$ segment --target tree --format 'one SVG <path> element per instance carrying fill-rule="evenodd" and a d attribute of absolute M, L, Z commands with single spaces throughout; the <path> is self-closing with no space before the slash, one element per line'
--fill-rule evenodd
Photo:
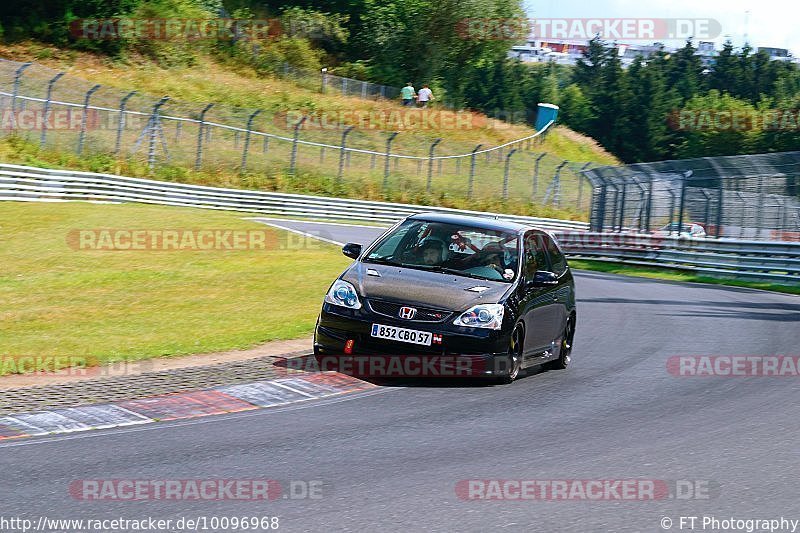
<path fill-rule="evenodd" d="M 748 102 L 735 98 L 727 93 L 723 94 L 716 90 L 710 90 L 706 95 L 694 97 L 686 103 L 685 112 L 692 113 L 692 119 L 687 125 L 684 142 L 678 149 L 677 154 L 679 158 L 690 158 L 717 155 L 732 155 L 748 153 L 757 146 L 760 133 L 760 126 L 755 108 Z"/>
<path fill-rule="evenodd" d="M 573 129 L 584 132 L 588 130 L 594 118 L 590 101 L 584 94 L 579 85 L 574 83 L 567 86 L 562 92 L 559 104 L 560 108 L 559 119 Z"/>
<path fill-rule="evenodd" d="M 704 69 L 691 40 L 687 40 L 685 46 L 672 54 L 669 58 L 668 66 L 666 77 L 667 86 L 671 88 L 675 88 L 681 99 L 685 102 L 703 90 L 704 83 L 702 78 Z"/>
<path fill-rule="evenodd" d="M 734 96 L 738 96 L 738 87 L 737 85 L 741 75 L 741 65 L 734 52 L 732 41 L 728 40 L 724 43 L 723 48 L 715 59 L 715 63 L 709 75 L 709 88 L 714 89 L 722 93 L 726 92 Z"/>

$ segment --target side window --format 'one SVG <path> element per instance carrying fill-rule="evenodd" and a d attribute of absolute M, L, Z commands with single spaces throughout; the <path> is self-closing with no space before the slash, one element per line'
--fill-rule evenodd
<path fill-rule="evenodd" d="M 545 252 L 539 236 L 533 233 L 530 233 L 525 236 L 524 247 L 524 273 L 526 277 L 530 277 L 538 270 L 548 269 Z"/>
<path fill-rule="evenodd" d="M 565 257 L 553 240 L 550 236 L 542 236 L 546 243 L 547 250 L 550 260 L 552 266 L 552 270 L 556 275 L 560 276 L 567 270 L 567 262 Z"/>

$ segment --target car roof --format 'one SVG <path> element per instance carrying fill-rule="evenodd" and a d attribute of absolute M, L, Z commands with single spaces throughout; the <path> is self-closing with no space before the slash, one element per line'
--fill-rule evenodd
<path fill-rule="evenodd" d="M 451 224 L 467 225 L 482 229 L 519 233 L 528 230 L 537 228 L 511 221 L 481 216 L 473 216 L 443 213 L 425 212 L 409 216 L 408 219 Z"/>

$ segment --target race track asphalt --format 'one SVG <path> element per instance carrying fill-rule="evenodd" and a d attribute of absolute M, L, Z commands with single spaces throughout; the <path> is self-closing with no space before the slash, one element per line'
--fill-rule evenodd
<path fill-rule="evenodd" d="M 12 441 L 0 445 L 0 516 L 64 518 L 177 518 L 204 516 L 278 516 L 284 531 L 662 531 L 661 520 L 670 517 L 677 532 L 679 516 L 730 518 L 800 518 L 798 482 L 800 475 L 800 390 L 797 377 L 685 377 L 668 373 L 667 360 L 674 355 L 797 355 L 800 351 L 800 298 L 754 290 L 659 281 L 577 271 L 578 323 L 572 366 L 567 370 L 535 373 L 504 387 L 465 382 L 404 382 L 334 401 L 139 427 Z M 318 480 L 323 484 L 322 499 L 280 499 L 273 501 L 79 501 L 68 494 L 69 483 L 82 479 L 210 479 Z M 634 501 L 481 501 L 460 499 L 455 490 L 458 481 L 477 479 L 594 480 L 634 479 L 695 482 L 708 488 L 707 498 Z M 376 229 L 280 222 L 303 231 L 323 231 L 335 241 L 373 239 Z"/>

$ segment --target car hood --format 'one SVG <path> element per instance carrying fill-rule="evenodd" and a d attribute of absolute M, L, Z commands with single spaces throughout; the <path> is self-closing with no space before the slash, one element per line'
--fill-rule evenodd
<path fill-rule="evenodd" d="M 343 273 L 342 279 L 354 285 L 360 295 L 366 298 L 382 299 L 412 305 L 457 311 L 464 310 L 474 305 L 485 303 L 497 303 L 515 284 L 496 281 L 478 279 L 443 273 L 420 270 L 410 268 L 368 263 L 362 263 L 357 261 Z M 380 275 L 368 274 L 368 270 L 376 272 Z M 482 290 L 467 290 L 474 288 L 486 288 Z"/>

